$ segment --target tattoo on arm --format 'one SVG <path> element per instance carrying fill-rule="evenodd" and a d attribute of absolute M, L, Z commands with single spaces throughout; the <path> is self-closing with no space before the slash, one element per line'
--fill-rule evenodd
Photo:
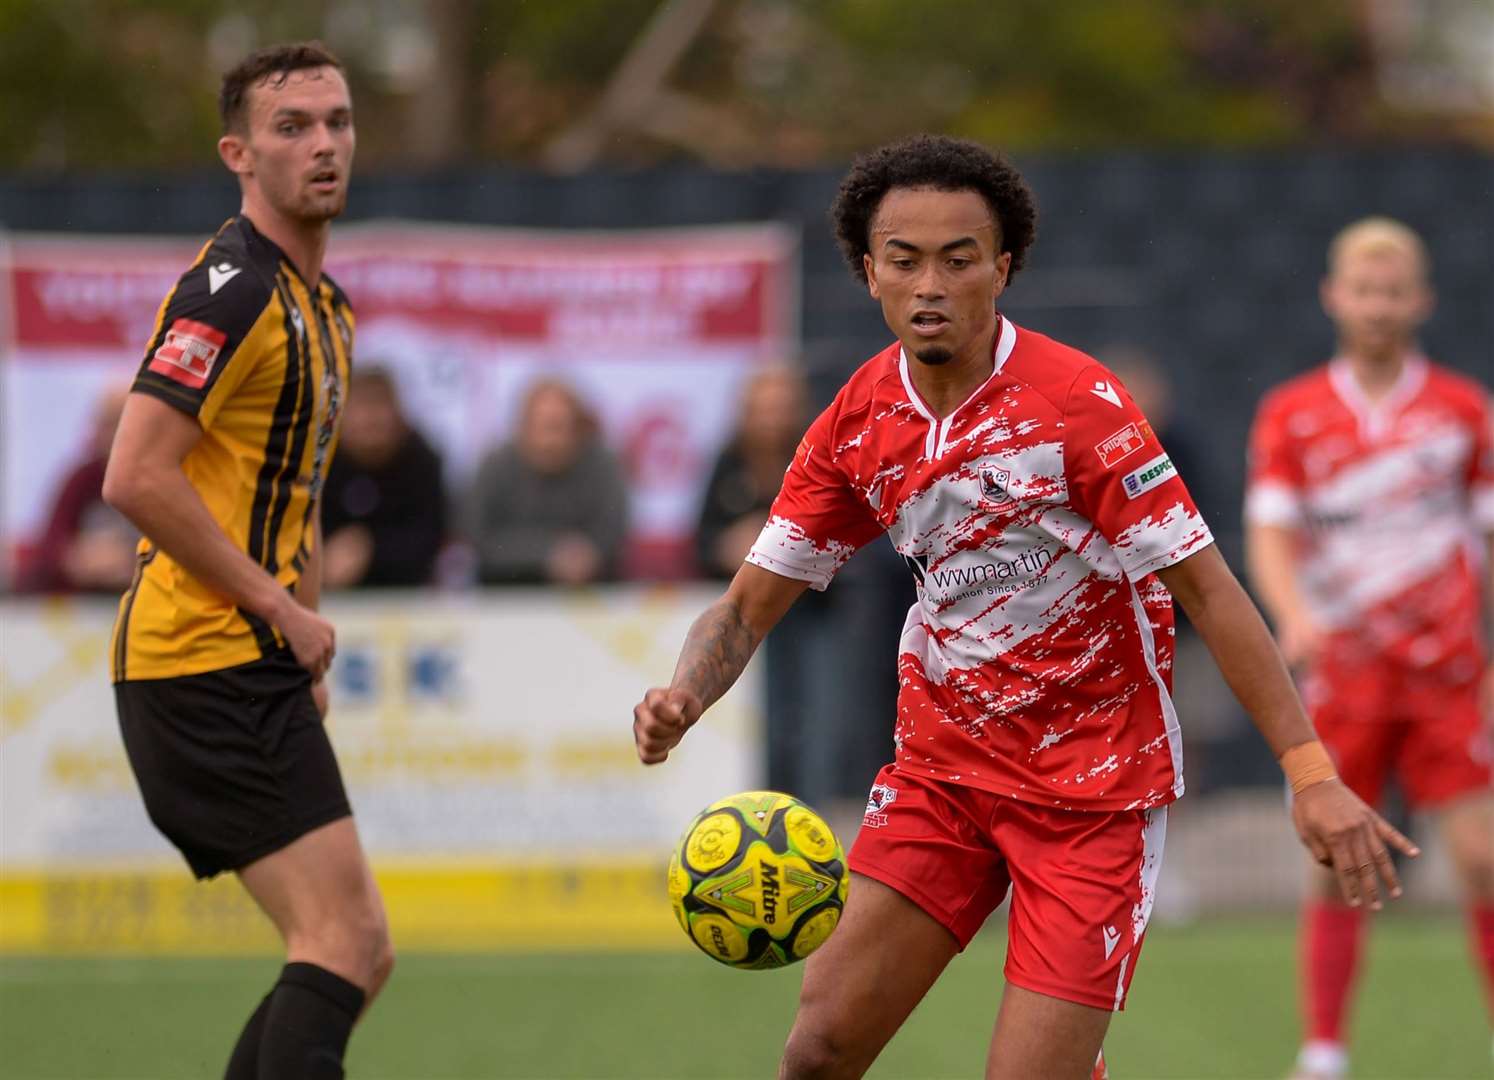
<path fill-rule="evenodd" d="M 673 685 L 689 690 L 699 697 L 704 707 L 709 707 L 731 687 L 745 668 L 759 641 L 742 617 L 740 609 L 734 604 L 724 600 L 708 608 L 695 622 L 688 633 L 674 674 Z"/>

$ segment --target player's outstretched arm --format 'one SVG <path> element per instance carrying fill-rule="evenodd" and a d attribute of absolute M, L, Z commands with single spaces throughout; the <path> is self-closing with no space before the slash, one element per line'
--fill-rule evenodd
<path fill-rule="evenodd" d="M 1322 647 L 1322 631 L 1310 614 L 1297 582 L 1296 555 L 1299 540 L 1292 530 L 1281 526 L 1251 523 L 1246 525 L 1246 543 L 1247 561 L 1251 582 L 1276 627 L 1278 644 L 1284 659 L 1291 665 L 1311 663 Z"/>
<path fill-rule="evenodd" d="M 1486 725 L 1494 734 L 1494 656 L 1491 656 L 1481 681 L 1479 691 L 1479 706 L 1485 719 Z M 1485 621 L 1488 626 L 1494 627 L 1494 530 L 1487 535 L 1487 549 L 1485 565 L 1486 575 L 1484 598 Z"/>
<path fill-rule="evenodd" d="M 1283 768 L 1293 789 L 1293 821 L 1303 842 L 1316 860 L 1335 871 L 1347 904 L 1380 907 L 1380 879 L 1393 897 L 1401 895 L 1400 885 L 1386 844 L 1412 857 L 1420 853 L 1416 846 L 1341 783 L 1301 704 L 1284 663 L 1260 615 L 1215 548 L 1211 546 L 1157 573 L 1205 641 L 1232 691 L 1255 723 Z"/>
<path fill-rule="evenodd" d="M 113 443 L 103 485 L 103 498 L 132 521 L 152 543 L 167 553 L 199 581 L 280 629 L 298 660 L 317 679 L 325 673 L 335 647 L 333 625 L 295 600 L 267 571 L 236 546 L 218 524 L 182 470 L 187 455 L 203 435 L 196 420 L 154 397 L 134 392 L 127 399 Z"/>
<path fill-rule="evenodd" d="M 807 582 L 788 578 L 744 562 L 723 597 L 705 611 L 690 627 L 669 687 L 651 687 L 634 710 L 633 732 L 639 760 L 647 765 L 662 763 L 703 711 L 720 698 L 738 679 L 759 644 L 807 587 Z"/>

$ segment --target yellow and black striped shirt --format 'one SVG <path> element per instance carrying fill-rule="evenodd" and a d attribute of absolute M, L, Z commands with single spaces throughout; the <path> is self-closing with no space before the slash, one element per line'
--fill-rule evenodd
<path fill-rule="evenodd" d="M 327 276 L 309 287 L 282 251 L 241 215 L 226 222 L 163 301 L 133 392 L 152 395 L 198 420 L 204 435 L 182 463 L 187 477 L 225 533 L 287 588 L 295 588 L 312 542 L 313 512 L 336 444 L 339 416 L 350 368 L 354 320 L 347 298 Z M 114 681 L 167 678 L 221 669 L 252 661 L 285 645 L 272 627 L 198 581 L 148 539 L 142 540 L 134 583 L 121 601 L 112 647 Z"/>

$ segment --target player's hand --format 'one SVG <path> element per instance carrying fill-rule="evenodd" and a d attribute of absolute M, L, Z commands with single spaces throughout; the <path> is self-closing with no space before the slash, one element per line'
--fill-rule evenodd
<path fill-rule="evenodd" d="M 320 717 L 325 720 L 329 709 L 330 699 L 328 682 L 323 678 L 314 681 L 312 685 L 312 697 L 317 710 Z"/>
<path fill-rule="evenodd" d="M 277 628 L 285 638 L 298 662 L 310 672 L 314 680 L 320 680 L 326 673 L 335 654 L 335 632 L 332 622 L 287 596 L 288 602 L 274 621 Z"/>
<path fill-rule="evenodd" d="M 362 525 L 348 525 L 325 537 L 323 545 L 323 580 L 329 588 L 346 588 L 359 584 L 367 573 L 374 554 L 374 544 L 371 531 Z"/>
<path fill-rule="evenodd" d="M 1304 612 L 1282 620 L 1278 628 L 1278 644 L 1283 658 L 1289 667 L 1295 668 L 1311 664 L 1322 651 L 1326 635 L 1316 622 Z"/>
<path fill-rule="evenodd" d="M 589 583 L 601 574 L 603 567 L 603 557 L 601 552 L 591 540 L 580 534 L 568 534 L 558 539 L 546 558 L 546 572 L 550 580 L 559 584 L 575 586 Z"/>
<path fill-rule="evenodd" d="M 1346 903 L 1355 908 L 1366 902 L 1373 911 L 1382 908 L 1380 885 L 1382 880 L 1391 897 L 1399 897 L 1402 891 L 1387 844 L 1412 858 L 1420 854 L 1419 848 L 1349 790 L 1337 777 L 1308 786 L 1294 796 L 1292 808 L 1293 819 L 1301 840 L 1320 864 L 1333 869 Z"/>
<path fill-rule="evenodd" d="M 688 728 L 698 720 L 703 710 L 702 703 L 696 695 L 685 689 L 656 687 L 648 690 L 641 702 L 635 706 L 633 729 L 636 749 L 641 762 L 646 765 L 658 764 L 666 760 L 670 751 L 680 742 Z"/>

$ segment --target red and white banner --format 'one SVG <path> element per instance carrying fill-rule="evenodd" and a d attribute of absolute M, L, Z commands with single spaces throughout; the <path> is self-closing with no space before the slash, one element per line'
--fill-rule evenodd
<path fill-rule="evenodd" d="M 408 412 L 444 455 L 449 487 L 458 498 L 483 452 L 508 438 L 527 385 L 540 374 L 569 379 L 596 412 L 609 444 L 624 456 L 631 482 L 634 546 L 644 566 L 668 574 L 687 544 L 711 459 L 734 423 L 737 391 L 744 375 L 761 363 L 785 358 L 797 344 L 797 238 L 784 226 L 766 225 L 612 233 L 564 233 L 388 223 L 338 227 L 327 267 L 352 300 L 359 321 L 355 364 L 386 366 L 397 375 Z M 0 350 L 0 542 L 9 553 L 41 530 L 58 483 L 84 452 L 92 410 L 106 388 L 127 383 L 140 363 L 160 302 L 206 238 L 73 237 L 13 234 L 0 240 Z"/>

